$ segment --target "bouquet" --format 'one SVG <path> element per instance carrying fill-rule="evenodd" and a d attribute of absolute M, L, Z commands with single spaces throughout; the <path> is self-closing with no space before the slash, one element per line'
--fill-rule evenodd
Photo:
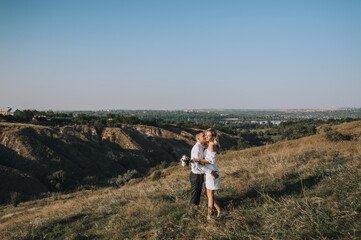
<path fill-rule="evenodd" d="M 181 159 L 180 158 L 181 164 L 183 167 L 188 166 L 190 162 L 190 158 L 188 156 L 184 155 L 183 155 Z"/>

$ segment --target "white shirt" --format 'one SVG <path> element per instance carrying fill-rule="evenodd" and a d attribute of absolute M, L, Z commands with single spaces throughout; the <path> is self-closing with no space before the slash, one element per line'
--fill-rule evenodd
<path fill-rule="evenodd" d="M 204 159 L 204 148 L 198 141 L 193 147 L 191 153 L 191 159 Z M 213 171 L 205 166 L 199 164 L 199 162 L 193 163 L 191 161 L 192 172 L 195 174 L 202 174 L 207 173 L 209 174 Z"/>

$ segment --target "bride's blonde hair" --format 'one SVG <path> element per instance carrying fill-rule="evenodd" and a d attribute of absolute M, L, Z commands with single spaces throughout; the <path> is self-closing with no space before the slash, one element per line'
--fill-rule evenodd
<path fill-rule="evenodd" d="M 220 147 L 218 137 L 218 135 L 215 129 L 211 128 L 210 128 L 206 130 L 206 134 L 208 132 L 210 132 L 212 137 L 213 137 L 213 142 L 215 145 L 216 151 L 218 151 Z"/>

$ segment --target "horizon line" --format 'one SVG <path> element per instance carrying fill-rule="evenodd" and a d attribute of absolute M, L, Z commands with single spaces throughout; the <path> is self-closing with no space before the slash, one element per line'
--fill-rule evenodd
<path fill-rule="evenodd" d="M 81 109 L 75 110 L 62 110 L 46 109 L 48 110 L 32 108 L 22 109 L 21 110 L 21 111 L 28 110 L 47 111 L 60 112 L 78 112 L 76 111 L 83 112 L 100 112 L 123 111 L 196 111 L 200 112 L 215 111 L 311 111 L 309 110 L 316 111 L 339 111 L 350 110 L 361 109 L 361 107 L 332 107 L 330 108 L 195 108 L 173 109 L 114 109 L 99 109 L 93 110 L 85 109 L 79 110 Z M 14 111 L 19 108 L 13 108 L 15 110 Z"/>

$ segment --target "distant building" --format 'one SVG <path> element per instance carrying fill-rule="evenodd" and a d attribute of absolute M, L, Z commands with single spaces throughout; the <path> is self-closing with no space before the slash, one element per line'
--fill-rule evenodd
<path fill-rule="evenodd" d="M 0 110 L 0 115 L 8 116 L 12 116 L 15 114 L 13 112 L 1 111 Z"/>
<path fill-rule="evenodd" d="M 17 109 L 13 112 L 11 112 L 12 108 L 8 108 L 10 109 L 7 111 L 0 111 L 0 115 L 9 116 L 17 116 L 22 112 L 18 109 Z"/>
<path fill-rule="evenodd" d="M 14 112 L 14 116 L 17 116 L 21 114 L 23 112 L 18 109 L 17 108 Z"/>

